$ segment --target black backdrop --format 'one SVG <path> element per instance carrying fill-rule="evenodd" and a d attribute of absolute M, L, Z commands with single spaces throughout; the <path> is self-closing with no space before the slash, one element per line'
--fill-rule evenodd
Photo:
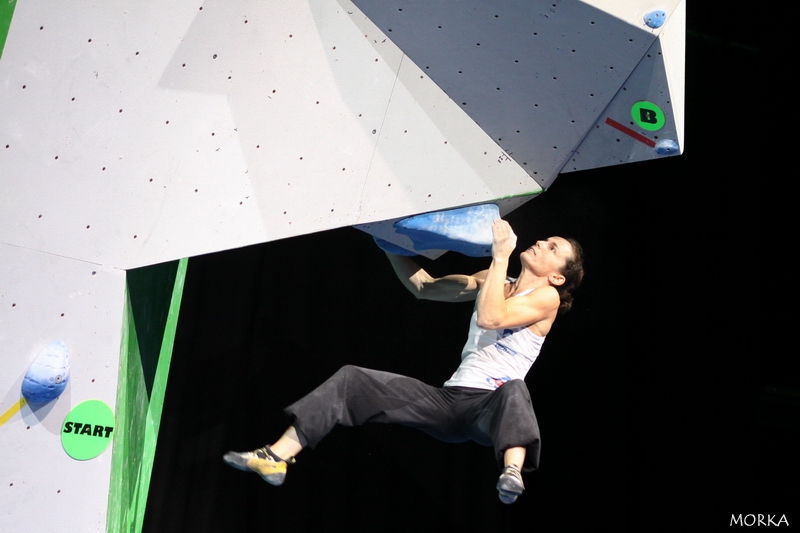
<path fill-rule="evenodd" d="M 324 380 L 343 364 L 356 364 L 410 375 L 435 385 L 446 380 L 457 364 L 471 305 L 417 301 L 403 290 L 369 235 L 347 228 L 190 259 L 146 516 L 145 531 L 463 531 L 515 527 L 545 531 L 586 531 L 608 526 L 629 532 L 729 527 L 732 515 L 763 514 L 798 522 L 798 377 L 791 370 L 789 351 L 775 343 L 779 311 L 766 301 L 786 287 L 788 242 L 776 247 L 766 241 L 777 229 L 768 216 L 780 211 L 766 165 L 764 47 L 753 31 L 740 31 L 690 7 L 687 64 L 685 153 L 681 157 L 562 175 L 547 192 L 507 216 L 523 244 L 554 234 L 577 237 L 587 249 L 587 276 L 572 312 L 559 319 L 527 380 L 543 433 L 542 469 L 526 478 L 527 491 L 513 507 L 497 500 L 492 450 L 472 444 L 447 445 L 405 428 L 377 426 L 336 430 L 315 449 L 302 453 L 281 489 L 222 464 L 224 451 L 252 449 L 275 439 L 287 425 L 281 409 Z M 484 269 L 486 260 L 449 254 L 423 264 L 434 274 Z"/>

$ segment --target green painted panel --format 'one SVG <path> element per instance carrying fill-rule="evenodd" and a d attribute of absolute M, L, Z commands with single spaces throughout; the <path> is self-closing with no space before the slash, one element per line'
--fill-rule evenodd
<path fill-rule="evenodd" d="M 172 293 L 178 271 L 178 262 L 173 262 L 141 268 L 128 271 L 126 278 L 133 322 L 139 345 L 139 352 L 147 394 L 151 395 L 165 332 L 168 322 Z"/>
<path fill-rule="evenodd" d="M 2 58 L 3 51 L 9 30 L 16 3 L 16 0 L 0 0 L 0 58 Z"/>
<path fill-rule="evenodd" d="M 116 409 L 117 429 L 114 442 L 106 531 L 116 533 L 139 533 L 142 528 L 173 347 L 188 260 L 180 261 L 145 267 L 127 272 L 127 295 L 124 316 Z"/>

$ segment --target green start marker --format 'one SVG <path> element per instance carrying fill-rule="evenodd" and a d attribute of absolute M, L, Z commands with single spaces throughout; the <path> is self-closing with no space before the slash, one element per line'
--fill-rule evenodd
<path fill-rule="evenodd" d="M 104 402 L 97 400 L 87 400 L 77 405 L 67 416 L 62 427 L 62 445 L 67 454 L 76 460 L 87 460 L 98 456 L 106 449 L 112 438 L 115 424 L 114 414 L 111 408 Z"/>
<path fill-rule="evenodd" d="M 665 123 L 665 114 L 656 104 L 646 101 L 641 101 L 634 104 L 631 109 L 631 115 L 634 122 L 640 127 L 648 131 L 656 131 L 662 128 Z"/>

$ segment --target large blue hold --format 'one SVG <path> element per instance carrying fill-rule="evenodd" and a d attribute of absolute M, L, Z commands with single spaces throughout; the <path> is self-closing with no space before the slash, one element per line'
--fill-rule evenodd
<path fill-rule="evenodd" d="M 374 236 L 373 238 L 376 244 L 383 250 L 392 254 L 404 256 L 414 256 L 418 255 L 416 252 L 410 251 L 398 245 L 396 245 L 383 239 Z"/>
<path fill-rule="evenodd" d="M 45 403 L 57 398 L 62 394 L 66 387 L 69 379 L 69 354 L 63 342 L 55 341 L 48 345 L 37 357 L 31 365 L 23 379 L 22 386 L 22 394 L 29 403 Z"/>
<path fill-rule="evenodd" d="M 410 237 L 416 251 L 431 250 L 445 250 L 458 252 L 471 257 L 483 257 L 491 255 L 492 235 L 492 223 L 500 217 L 498 208 L 494 203 L 418 215 L 401 220 L 394 224 L 395 232 Z"/>

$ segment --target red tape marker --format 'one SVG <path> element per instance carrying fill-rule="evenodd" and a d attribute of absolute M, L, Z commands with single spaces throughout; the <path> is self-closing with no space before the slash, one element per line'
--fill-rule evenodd
<path fill-rule="evenodd" d="M 612 127 L 633 138 L 653 148 L 655 148 L 656 143 L 652 140 L 621 124 L 617 122 L 610 118 L 606 118 L 606 123 Z"/>

